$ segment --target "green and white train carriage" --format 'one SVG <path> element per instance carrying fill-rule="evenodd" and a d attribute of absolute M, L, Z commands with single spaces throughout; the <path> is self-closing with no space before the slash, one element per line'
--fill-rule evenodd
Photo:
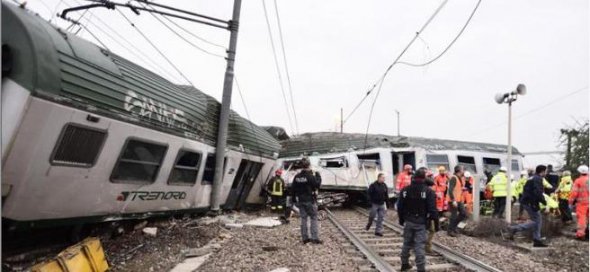
<path fill-rule="evenodd" d="M 96 221 L 105 221 L 131 217 L 143 217 L 158 213 L 208 209 L 214 172 L 217 125 L 220 106 L 216 100 L 193 88 L 177 85 L 115 54 L 53 26 L 30 12 L 2 1 L 2 203 L 2 221 L 37 224 L 50 223 L 73 223 L 75 218 Z M 280 145 L 269 133 L 233 112 L 230 117 L 228 143 L 221 195 L 225 208 L 236 208 L 264 201 L 259 195 L 263 184 L 272 172 Z"/>

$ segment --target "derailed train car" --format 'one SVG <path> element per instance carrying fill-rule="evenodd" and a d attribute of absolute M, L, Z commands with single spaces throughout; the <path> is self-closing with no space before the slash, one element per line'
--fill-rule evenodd
<path fill-rule="evenodd" d="M 155 214 L 207 210 L 210 205 L 210 197 L 215 165 L 215 148 L 220 105 L 215 99 L 191 87 L 179 86 L 115 54 L 53 26 L 37 16 L 14 5 L 2 2 L 2 223 L 23 223 L 28 225 L 61 224 L 73 224 L 77 221 L 103 221 L 151 216 Z M 221 194 L 223 207 L 230 209 L 263 202 L 258 193 L 275 166 L 275 157 L 281 146 L 269 133 L 233 112 L 230 116 L 229 132 Z"/>
<path fill-rule="evenodd" d="M 415 170 L 418 166 L 430 168 L 436 175 L 438 166 L 443 166 L 447 169 L 451 169 L 456 165 L 460 164 L 473 174 L 476 181 L 480 181 L 482 191 L 486 181 L 485 171 L 495 174 L 501 166 L 507 166 L 506 145 L 399 136 L 391 136 L 387 135 L 323 132 L 318 133 L 306 133 L 290 139 L 281 140 L 282 147 L 278 163 L 280 167 L 286 170 L 285 176 L 289 182 L 298 171 L 298 162 L 304 155 L 309 158 L 313 169 L 320 172 L 322 179 L 322 190 L 345 192 L 354 195 L 363 194 L 367 189 L 369 184 L 375 181 L 378 173 L 386 173 L 386 183 L 391 192 L 390 196 L 395 198 L 395 176 L 403 169 L 403 165 L 407 164 L 412 165 Z M 522 155 L 513 147 L 512 170 L 513 176 L 518 177 L 523 166 Z"/>

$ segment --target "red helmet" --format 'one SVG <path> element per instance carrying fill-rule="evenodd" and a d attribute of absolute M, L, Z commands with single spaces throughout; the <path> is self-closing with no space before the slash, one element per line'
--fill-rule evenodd
<path fill-rule="evenodd" d="M 283 171 L 282 169 L 278 169 L 275 171 L 275 175 L 279 175 L 278 176 L 282 175 Z"/>

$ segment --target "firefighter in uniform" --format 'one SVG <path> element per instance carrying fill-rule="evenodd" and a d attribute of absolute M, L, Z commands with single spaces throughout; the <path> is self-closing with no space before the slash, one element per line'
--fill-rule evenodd
<path fill-rule="evenodd" d="M 277 169 L 275 172 L 275 176 L 269 181 L 268 186 L 268 190 L 270 194 L 271 200 L 271 212 L 276 213 L 281 213 L 285 204 L 285 183 L 281 176 L 282 174 L 282 169 Z"/>
<path fill-rule="evenodd" d="M 446 196 L 448 183 L 448 177 L 446 173 L 446 168 L 443 166 L 439 166 L 438 169 L 439 174 L 434 177 L 434 185 L 431 187 L 435 193 L 436 197 L 436 204 L 437 210 L 441 213 L 447 210 L 448 208 L 446 200 Z"/>
<path fill-rule="evenodd" d="M 404 226 L 403 237 L 404 238 L 401 255 L 401 262 L 402 264 L 401 271 L 408 271 L 413 267 L 409 264 L 410 250 L 413 248 L 416 255 L 415 260 L 417 271 L 425 271 L 425 244 L 427 239 L 426 228 L 432 220 L 435 225 L 435 230 L 438 231 L 438 212 L 435 205 L 435 193 L 430 189 L 426 183 L 426 170 L 421 168 L 417 170 L 413 180 L 410 185 L 404 188 L 400 193 L 400 198 L 398 202 L 398 216 L 400 225 Z"/>
<path fill-rule="evenodd" d="M 571 172 L 567 170 L 563 172 L 563 175 L 556 191 L 558 196 L 559 206 L 561 217 L 563 223 L 568 223 L 573 220 L 571 212 L 569 208 L 569 203 L 568 203 L 570 195 L 572 189 L 573 181 L 571 176 Z"/>
<path fill-rule="evenodd" d="M 583 239 L 587 239 L 588 234 L 587 231 L 588 222 L 589 206 L 589 199 L 588 166 L 584 165 L 578 167 L 577 171 L 581 174 L 574 182 L 573 188 L 570 194 L 569 203 L 571 205 L 575 205 L 577 223 L 578 229 L 577 227 L 576 237 L 581 240 Z"/>

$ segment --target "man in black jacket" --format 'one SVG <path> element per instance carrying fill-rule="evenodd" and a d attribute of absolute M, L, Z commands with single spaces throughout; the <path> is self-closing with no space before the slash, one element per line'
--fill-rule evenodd
<path fill-rule="evenodd" d="M 302 171 L 294 177 L 291 189 L 293 200 L 299 210 L 301 221 L 301 230 L 302 240 L 304 244 L 311 242 L 315 244 L 323 244 L 319 237 L 317 212 L 316 197 L 316 191 L 320 188 L 321 182 L 321 177 L 316 171 L 315 176 L 310 168 L 310 162 L 306 157 L 301 160 Z M 308 228 L 308 216 L 311 220 L 310 226 L 311 230 L 311 239 L 309 239 Z"/>
<path fill-rule="evenodd" d="M 404 226 L 403 238 L 404 238 L 401 255 L 401 260 L 402 264 L 401 271 L 407 271 L 412 268 L 409 263 L 410 251 L 413 247 L 416 255 L 415 262 L 417 267 L 417 271 L 425 271 L 425 243 L 427 239 L 426 227 L 433 219 L 435 226 L 435 230 L 438 231 L 438 214 L 435 202 L 435 193 L 426 185 L 426 171 L 423 169 L 418 169 L 410 186 L 408 186 L 400 192 L 400 198 L 398 202 L 398 216 L 400 225 Z"/>
<path fill-rule="evenodd" d="M 541 231 L 542 217 L 539 204 L 541 203 L 546 206 L 546 202 L 543 193 L 544 188 L 543 183 L 543 178 L 545 177 L 547 168 L 543 165 L 538 165 L 535 171 L 535 175 L 526 182 L 521 198 L 521 203 L 532 221 L 510 227 L 508 231 L 508 235 L 511 240 L 516 232 L 534 228 L 533 235 L 533 247 L 546 247 L 548 246 L 541 241 Z"/>
<path fill-rule="evenodd" d="M 377 216 L 377 220 L 376 224 L 375 233 L 376 236 L 383 236 L 383 222 L 385 214 L 387 210 L 385 203 L 388 198 L 388 189 L 385 183 L 385 176 L 383 173 L 379 173 L 377 179 L 377 180 L 369 186 L 368 192 L 369 200 L 371 204 L 371 209 L 368 223 L 366 227 L 367 232 L 369 230 L 376 216 Z"/>

